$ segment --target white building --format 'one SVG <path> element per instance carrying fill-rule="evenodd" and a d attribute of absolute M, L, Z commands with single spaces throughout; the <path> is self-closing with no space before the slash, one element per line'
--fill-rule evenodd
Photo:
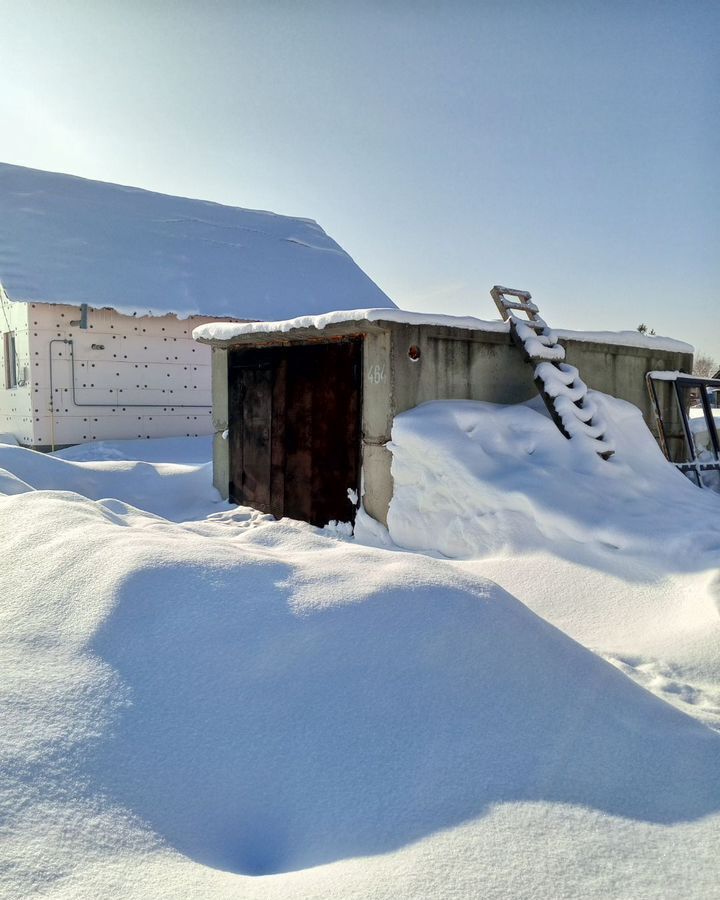
<path fill-rule="evenodd" d="M 24 446 L 46 449 L 90 440 L 211 434 L 210 348 L 192 341 L 192 329 L 205 321 L 275 319 L 360 307 L 393 307 L 392 303 L 316 222 L 161 194 L 0 163 L 0 433 L 12 435 Z"/>

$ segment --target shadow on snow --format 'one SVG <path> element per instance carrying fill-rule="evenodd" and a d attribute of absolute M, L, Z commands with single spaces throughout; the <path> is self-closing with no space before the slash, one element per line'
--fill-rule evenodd
<path fill-rule="evenodd" d="M 137 573 L 125 582 L 116 610 L 97 637 L 92 648 L 118 671 L 132 691 L 132 705 L 120 715 L 112 738 L 96 751 L 91 767 L 105 792 L 140 816 L 174 848 L 205 865 L 250 875 L 294 870 L 351 856 L 382 853 L 485 813 L 491 804 L 513 801 L 545 801 L 580 805 L 614 815 L 658 824 L 689 820 L 720 810 L 720 737 L 663 703 L 488 582 L 473 589 L 424 584 L 390 586 L 358 602 L 298 614 L 293 607 L 292 568 L 278 563 L 212 569 L 183 565 Z"/>

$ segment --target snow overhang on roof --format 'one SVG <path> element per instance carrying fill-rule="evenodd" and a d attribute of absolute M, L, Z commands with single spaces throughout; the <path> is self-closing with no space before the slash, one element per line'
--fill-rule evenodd
<path fill-rule="evenodd" d="M 368 309 L 340 310 L 313 316 L 309 315 L 285 320 L 242 323 L 215 322 L 204 324 L 193 330 L 193 337 L 199 342 L 223 346 L 242 343 L 260 342 L 281 338 L 290 341 L 308 338 L 377 330 L 387 323 L 394 323 L 452 328 L 479 332 L 509 334 L 509 324 L 500 320 L 484 320 L 473 317 L 463 317 L 415 312 L 397 309 L 372 308 Z M 693 353 L 693 347 L 687 343 L 664 337 L 643 335 L 637 332 L 586 332 L 554 330 L 561 340 L 565 340 L 635 347 L 682 353 Z"/>
<path fill-rule="evenodd" d="M 111 307 L 125 314 L 144 315 L 212 316 L 220 318 L 263 319 L 322 313 L 344 305 L 394 308 L 394 304 L 353 261 L 350 256 L 313 221 L 167 195 L 0 163 L 0 282 L 10 300 L 43 303 L 86 304 L 95 308 Z"/>
<path fill-rule="evenodd" d="M 221 344 L 244 343 L 280 336 L 285 340 L 297 340 L 316 335 L 327 337 L 354 332 L 377 331 L 389 323 L 452 327 L 459 329 L 506 333 L 508 329 L 502 321 L 485 321 L 472 317 L 462 317 L 428 314 L 396 309 L 371 308 L 369 309 L 339 310 L 320 315 L 299 317 L 287 320 L 241 323 L 214 322 L 200 326 L 193 331 L 193 337 L 202 343 Z"/>

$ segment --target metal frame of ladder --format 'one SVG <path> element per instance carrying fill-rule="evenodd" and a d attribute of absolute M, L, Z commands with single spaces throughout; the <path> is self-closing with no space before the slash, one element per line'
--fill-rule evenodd
<path fill-rule="evenodd" d="M 520 350 L 525 361 L 533 365 L 535 385 L 558 429 L 568 440 L 582 434 L 594 443 L 596 452 L 605 460 L 614 454 L 614 449 L 606 434 L 606 427 L 593 403 L 587 396 L 588 389 L 576 368 L 565 363 L 565 352 L 556 335 L 542 318 L 529 292 L 495 285 L 490 292 L 503 320 L 509 322 L 512 341 Z M 519 318 L 517 312 L 526 314 L 527 319 Z"/>

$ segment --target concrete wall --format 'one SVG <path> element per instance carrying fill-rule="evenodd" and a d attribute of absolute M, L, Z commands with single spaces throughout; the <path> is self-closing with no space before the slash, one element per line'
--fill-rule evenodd
<path fill-rule="evenodd" d="M 223 499 L 228 499 L 230 475 L 229 442 L 226 435 L 229 426 L 228 387 L 228 353 L 226 349 L 213 347 L 211 360 L 212 376 L 212 416 L 213 438 L 213 483 Z"/>
<path fill-rule="evenodd" d="M 517 403 L 528 399 L 536 394 L 530 367 L 523 362 L 518 350 L 511 345 L 507 334 L 423 326 L 396 325 L 392 327 L 391 365 L 393 386 L 393 416 L 421 403 L 439 399 L 471 399 L 499 403 Z M 420 358 L 416 361 L 409 356 L 409 349 L 414 346 L 420 349 Z"/>
<path fill-rule="evenodd" d="M 506 334 L 453 329 L 393 325 L 391 357 L 394 414 L 434 399 L 473 399 L 497 403 L 518 403 L 536 395 L 531 366 L 524 362 Z M 590 388 L 624 399 L 641 409 L 648 425 L 655 426 L 645 380 L 646 372 L 654 370 L 692 371 L 692 355 L 668 351 L 585 341 L 561 340 L 566 352 L 566 361 L 579 369 L 581 376 Z M 413 344 L 421 349 L 420 359 L 414 362 L 407 354 Z"/>
<path fill-rule="evenodd" d="M 525 364 L 505 333 L 481 332 L 451 328 L 393 324 L 384 334 L 367 334 L 365 341 L 363 392 L 363 501 L 368 513 L 384 524 L 392 495 L 391 454 L 386 448 L 395 415 L 428 401 L 439 399 L 473 399 L 499 403 L 517 403 L 536 395 L 531 369 Z M 413 360 L 409 354 L 410 347 L 418 347 L 420 358 Z"/>
<path fill-rule="evenodd" d="M 692 372 L 693 358 L 692 354 L 642 348 L 618 346 L 609 344 L 560 340 L 566 350 L 566 360 L 579 369 L 581 377 L 591 388 L 627 401 L 640 409 L 650 429 L 657 438 L 658 432 L 645 378 L 647 372 L 658 370 Z M 677 419 L 677 410 L 669 404 L 663 412 L 669 419 Z"/>
<path fill-rule="evenodd" d="M 393 490 L 390 468 L 390 453 L 385 446 L 389 438 L 394 412 L 393 392 L 395 385 L 392 369 L 392 331 L 367 333 L 363 342 L 362 415 L 362 458 L 361 491 L 364 507 L 371 516 L 384 522 Z"/>
<path fill-rule="evenodd" d="M 421 403 L 439 399 L 468 399 L 507 404 L 522 402 L 536 396 L 532 367 L 526 363 L 506 333 L 481 332 L 437 327 L 392 324 L 389 328 L 389 345 L 374 335 L 367 335 L 364 371 L 364 425 L 363 476 L 365 509 L 375 518 L 385 524 L 392 492 L 391 453 L 383 446 L 389 441 L 393 417 Z M 648 425 L 657 437 L 657 431 L 645 381 L 646 372 L 658 369 L 692 371 L 692 355 L 602 343 L 564 341 L 567 362 L 576 366 L 588 387 L 630 401 L 641 410 Z M 376 384 L 376 371 L 384 365 L 388 384 Z M 420 349 L 420 358 L 414 361 L 409 354 L 411 346 Z M 669 407 L 666 414 L 676 415 Z"/>
<path fill-rule="evenodd" d="M 178 320 L 175 316 L 152 317 L 130 317 L 109 309 L 88 311 L 88 329 L 70 323 L 80 319 L 80 307 L 55 304 L 11 304 L 28 310 L 33 429 L 31 442 L 22 435 L 22 443 L 44 449 L 92 440 L 201 435 L 212 433 L 210 348 L 192 340 L 192 329 L 207 319 Z M 75 360 L 74 397 L 69 343 L 53 343 L 50 357 L 51 341 L 72 340 Z M 51 418 L 50 390 L 52 369 L 54 414 Z"/>

